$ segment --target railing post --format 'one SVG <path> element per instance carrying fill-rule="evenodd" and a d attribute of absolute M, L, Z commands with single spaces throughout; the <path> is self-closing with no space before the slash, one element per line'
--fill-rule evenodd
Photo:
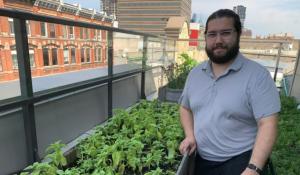
<path fill-rule="evenodd" d="M 30 63 L 29 51 L 28 40 L 26 29 L 26 21 L 23 19 L 18 19 L 14 18 L 14 25 L 16 45 L 19 74 L 20 80 L 21 96 L 26 99 L 33 98 L 33 94 L 32 81 Z M 26 141 L 27 151 L 27 159 L 29 165 L 36 161 L 39 161 L 38 150 L 36 130 L 35 121 L 34 103 L 30 102 L 23 105 L 22 108 L 24 123 Z"/>
<path fill-rule="evenodd" d="M 279 64 L 281 55 L 281 51 L 283 43 L 280 43 L 277 57 L 275 69 L 274 76 L 274 82 L 276 82 L 277 75 L 278 69 Z"/>
<path fill-rule="evenodd" d="M 141 99 L 146 99 L 145 90 L 145 76 L 146 68 L 147 54 L 148 38 L 149 37 L 144 36 L 143 39 L 143 52 L 142 67 L 141 82 Z"/>
<path fill-rule="evenodd" d="M 107 40 L 108 48 L 108 78 L 109 76 L 108 83 L 108 116 L 109 118 L 112 117 L 113 113 L 112 111 L 113 101 L 112 87 L 113 69 L 113 31 L 108 31 L 108 36 Z"/>
<path fill-rule="evenodd" d="M 293 95 L 295 96 L 293 92 L 294 91 L 294 87 L 295 81 L 299 81 L 295 79 L 298 78 L 297 71 L 298 73 L 299 68 L 300 52 L 300 40 L 298 40 L 298 50 L 295 63 L 293 74 L 292 81 L 290 85 L 289 90 L 288 96 L 293 96 Z"/>

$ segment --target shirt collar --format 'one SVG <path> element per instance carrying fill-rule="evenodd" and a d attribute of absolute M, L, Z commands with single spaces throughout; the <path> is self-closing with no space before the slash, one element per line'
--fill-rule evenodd
<path fill-rule="evenodd" d="M 228 70 L 232 70 L 236 71 L 240 70 L 243 65 L 244 61 L 245 61 L 245 57 L 239 52 L 233 63 L 229 66 Z"/>
<path fill-rule="evenodd" d="M 229 67 L 227 71 L 231 71 L 230 70 L 236 71 L 240 70 L 243 65 L 244 61 L 245 61 L 245 57 L 239 52 L 237 56 L 234 60 L 232 64 Z M 202 69 L 203 70 L 207 72 L 212 73 L 211 62 L 209 59 L 208 61 L 207 61 L 203 64 Z"/>

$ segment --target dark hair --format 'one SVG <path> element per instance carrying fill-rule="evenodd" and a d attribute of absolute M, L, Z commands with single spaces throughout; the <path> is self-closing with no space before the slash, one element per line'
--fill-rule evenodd
<path fill-rule="evenodd" d="M 238 36 L 240 36 L 242 31 L 241 30 L 241 23 L 239 15 L 238 15 L 233 11 L 229 9 L 221 9 L 217 11 L 216 11 L 209 16 L 206 22 L 205 34 L 207 33 L 207 29 L 209 21 L 213 20 L 214 19 L 225 17 L 232 18 L 234 21 L 234 25 L 236 32 L 237 30 Z"/>

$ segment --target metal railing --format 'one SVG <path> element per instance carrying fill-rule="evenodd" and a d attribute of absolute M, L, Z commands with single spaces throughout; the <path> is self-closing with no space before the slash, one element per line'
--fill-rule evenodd
<path fill-rule="evenodd" d="M 113 96 L 112 92 L 113 81 L 126 77 L 139 74 L 141 75 L 140 97 L 144 99 L 146 98 L 145 91 L 145 72 L 160 66 L 152 67 L 146 67 L 147 53 L 147 43 L 149 37 L 164 40 L 164 38 L 159 38 L 158 36 L 132 31 L 99 25 L 84 22 L 41 15 L 33 14 L 33 13 L 16 10 L 2 8 L 0 11 L 0 16 L 3 16 L 13 18 L 14 24 L 15 35 L 17 55 L 21 92 L 21 96 L 7 99 L 0 101 L 0 112 L 10 110 L 16 108 L 21 108 L 24 122 L 27 152 L 27 164 L 31 164 L 36 161 L 40 160 L 38 153 L 37 136 L 35 122 L 34 104 L 45 100 L 75 91 L 103 84 L 107 84 L 108 90 L 107 89 L 108 99 L 107 98 L 108 105 L 107 109 L 109 118 L 112 116 Z M 26 20 L 31 20 L 66 25 L 89 28 L 92 29 L 106 30 L 108 32 L 107 47 L 107 52 L 108 60 L 107 64 L 108 68 L 108 74 L 107 76 L 76 83 L 34 93 L 33 90 L 29 53 L 28 38 L 26 30 Z M 142 68 L 133 70 L 116 74 L 113 73 L 113 69 L 114 65 L 113 60 L 113 32 L 117 32 L 134 35 L 138 35 L 143 37 L 143 51 Z"/>

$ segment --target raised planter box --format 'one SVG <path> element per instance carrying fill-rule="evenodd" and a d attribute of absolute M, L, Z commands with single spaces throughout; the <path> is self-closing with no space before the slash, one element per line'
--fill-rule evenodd
<path fill-rule="evenodd" d="M 176 175 L 194 175 L 194 162 L 195 156 L 193 155 L 190 156 L 186 154 L 187 155 L 184 155 L 176 172 Z M 66 150 L 65 154 L 64 154 L 67 160 L 68 164 L 67 166 L 72 166 L 77 160 L 77 156 L 76 158 L 77 152 L 76 154 L 76 149 L 73 148 L 75 147 L 73 147 L 68 150 Z"/>
<path fill-rule="evenodd" d="M 69 144 L 63 151 L 68 163 L 67 167 L 75 167 L 71 172 L 83 172 L 88 174 L 104 172 L 110 174 L 115 174 L 111 172 L 127 175 L 125 174 L 147 173 L 163 173 L 181 175 L 192 175 L 192 167 L 193 157 L 187 156 L 180 156 L 178 150 L 178 145 L 184 136 L 179 121 L 174 119 L 179 119 L 178 106 L 174 104 L 155 102 L 143 102 L 136 105 L 128 111 L 120 111 L 111 119 L 107 122 L 84 134 Z M 91 162 L 106 162 L 105 164 L 89 165 L 86 170 L 86 161 Z M 138 161 L 134 169 L 130 163 L 133 158 L 135 162 Z M 74 163 L 80 161 L 80 164 Z M 70 168 L 67 169 L 70 174 Z M 76 155 L 79 155 L 78 159 Z M 26 172 L 32 172 L 30 170 Z M 83 163 L 85 168 L 82 166 Z M 115 156 L 120 156 L 119 158 Z"/>
<path fill-rule="evenodd" d="M 195 167 L 194 163 L 195 157 L 194 155 L 188 156 L 190 155 L 185 154 L 181 161 L 180 165 L 176 173 L 176 175 L 194 175 L 194 165 Z"/>
<path fill-rule="evenodd" d="M 173 89 L 166 87 L 168 86 L 164 86 L 159 88 L 159 93 L 158 97 L 160 101 L 164 101 L 177 103 L 182 93 L 183 89 Z"/>

